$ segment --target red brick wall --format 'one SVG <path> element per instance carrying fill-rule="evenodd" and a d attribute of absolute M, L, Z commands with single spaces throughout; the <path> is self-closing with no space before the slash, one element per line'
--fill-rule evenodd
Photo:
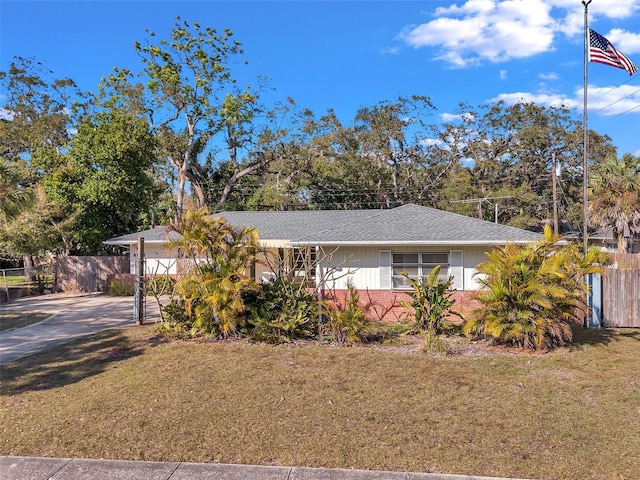
<path fill-rule="evenodd" d="M 410 308 L 406 308 L 401 305 L 402 301 L 411 302 L 409 295 L 405 291 L 395 290 L 359 290 L 360 299 L 359 304 L 365 311 L 370 319 L 374 321 L 397 322 L 404 320 L 414 311 Z M 463 314 L 468 314 L 473 308 L 477 308 L 480 304 L 475 298 L 477 292 L 473 291 L 454 291 L 452 298 L 455 302 L 453 309 Z M 334 305 L 344 306 L 345 298 L 347 294 L 347 290 L 323 290 L 323 297 Z M 458 317 L 452 316 L 451 320 L 455 322 L 461 321 Z"/>

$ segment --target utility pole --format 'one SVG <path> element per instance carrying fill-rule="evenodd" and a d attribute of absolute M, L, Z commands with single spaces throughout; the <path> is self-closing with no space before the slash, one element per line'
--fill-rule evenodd
<path fill-rule="evenodd" d="M 557 168 L 555 156 L 555 152 L 553 152 L 552 157 L 552 167 L 551 171 L 552 183 L 553 209 L 553 215 L 554 235 L 557 236 L 559 235 L 558 207 L 557 196 Z"/>

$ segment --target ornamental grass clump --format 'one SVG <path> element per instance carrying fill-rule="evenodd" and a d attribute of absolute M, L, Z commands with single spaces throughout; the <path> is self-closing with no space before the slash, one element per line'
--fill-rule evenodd
<path fill-rule="evenodd" d="M 580 325 L 587 311 L 586 298 L 588 291 L 584 275 L 603 272 L 600 264 L 604 262 L 606 254 L 596 248 L 590 248 L 585 255 L 578 245 L 564 245 L 559 242 L 560 238 L 553 235 L 550 227 L 546 226 L 543 239 L 538 242 L 521 245 L 510 244 L 496 248 L 487 254 L 487 261 L 476 266 L 479 281 L 485 288 L 477 297 L 483 307 L 474 310 L 471 317 L 464 323 L 464 332 L 472 337 L 490 339 L 496 343 L 527 349 L 545 350 L 568 344 L 572 339 L 571 325 Z"/>

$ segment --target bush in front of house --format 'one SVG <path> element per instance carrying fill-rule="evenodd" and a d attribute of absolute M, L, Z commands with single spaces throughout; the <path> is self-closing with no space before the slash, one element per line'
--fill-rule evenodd
<path fill-rule="evenodd" d="M 318 338 L 319 317 L 324 313 L 324 304 L 318 300 L 315 292 L 307 290 L 302 284 L 291 281 L 284 276 L 279 276 L 270 282 L 262 284 L 258 290 L 245 294 L 249 310 L 248 327 L 247 334 L 254 340 L 277 344 L 290 342 L 297 339 L 303 339 Z"/>
<path fill-rule="evenodd" d="M 175 291 L 176 281 L 172 276 L 167 274 L 168 275 L 151 275 L 145 279 L 145 289 L 146 293 L 155 297 L 173 295 L 174 291 Z"/>
<path fill-rule="evenodd" d="M 412 289 L 408 294 L 412 301 L 401 301 L 404 307 L 412 310 L 413 320 L 410 327 L 412 332 L 424 335 L 425 339 L 425 350 L 431 352 L 446 352 L 447 348 L 441 337 L 451 329 L 447 318 L 451 315 L 461 316 L 451 308 L 455 305 L 452 286 L 453 279 L 450 275 L 447 280 L 440 279 L 439 275 L 441 267 L 437 265 L 431 271 L 424 281 L 419 281 L 404 275 L 410 282 Z"/>
<path fill-rule="evenodd" d="M 524 245 L 509 244 L 495 249 L 487 254 L 487 261 L 478 265 L 479 282 L 486 288 L 479 292 L 478 299 L 483 307 L 474 310 L 471 317 L 464 324 L 464 333 L 479 338 L 490 339 L 496 343 L 532 350 L 545 350 L 568 344 L 572 339 L 571 325 L 581 325 L 584 318 L 588 288 L 584 279 L 586 274 L 603 272 L 601 266 L 607 254 L 596 248 L 590 248 L 585 255 L 580 245 L 562 245 L 558 243 L 559 238 L 553 235 L 550 227 L 546 226 L 542 240 Z"/>
<path fill-rule="evenodd" d="M 328 309 L 327 314 L 329 331 L 334 341 L 339 344 L 345 344 L 361 342 L 365 339 L 370 330 L 371 322 L 368 318 L 365 311 L 360 305 L 360 296 L 358 291 L 350 281 L 347 285 L 347 292 L 343 306 Z"/>
<path fill-rule="evenodd" d="M 162 327 L 184 332 L 192 336 L 206 335 L 215 338 L 226 338 L 237 334 L 245 324 L 247 311 L 243 300 L 243 292 L 256 288 L 255 282 L 246 275 L 258 249 L 257 234 L 252 228 L 237 229 L 227 223 L 223 218 L 210 216 L 206 209 L 186 211 L 177 223 L 168 228 L 180 234 L 180 240 L 171 242 L 168 248 L 180 248 L 191 264 L 191 268 L 176 282 L 174 293 L 180 298 L 163 309 L 163 316 L 167 315 L 167 324 Z"/>

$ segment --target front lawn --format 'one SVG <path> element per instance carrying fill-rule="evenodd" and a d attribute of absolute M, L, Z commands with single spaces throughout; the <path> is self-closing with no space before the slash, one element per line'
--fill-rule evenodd
<path fill-rule="evenodd" d="M 0 425 L 0 454 L 172 461 L 213 462 L 412 471 L 555 479 L 636 479 L 640 462 L 640 330 L 577 330 L 574 348 L 545 354 L 526 354 L 500 349 L 475 348 L 454 356 L 430 356 L 415 347 L 340 347 L 310 343 L 282 346 L 255 345 L 246 341 L 202 342 L 165 341 L 155 335 L 153 325 L 106 331 L 2 366 Z"/>
<path fill-rule="evenodd" d="M 50 314 L 35 312 L 21 312 L 17 313 L 14 312 L 10 313 L 4 313 L 0 314 L 0 332 L 3 331 L 24 327 L 42 321 L 50 316 Z"/>

